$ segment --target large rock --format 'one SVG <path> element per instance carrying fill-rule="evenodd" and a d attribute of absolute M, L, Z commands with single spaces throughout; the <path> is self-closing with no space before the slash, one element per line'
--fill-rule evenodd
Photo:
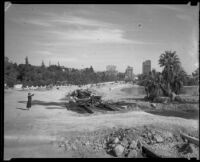
<path fill-rule="evenodd" d="M 164 141 L 164 139 L 158 134 L 157 134 L 153 136 L 153 139 L 158 143 L 160 143 Z"/>
<path fill-rule="evenodd" d="M 151 107 L 156 108 L 156 104 L 155 103 L 151 103 Z"/>
<path fill-rule="evenodd" d="M 114 145 L 115 144 L 119 143 L 119 138 L 117 136 L 113 141 Z"/>
<path fill-rule="evenodd" d="M 179 152 L 183 153 L 184 154 L 193 153 L 195 150 L 194 146 L 190 143 L 182 143 L 184 144 L 180 144 L 176 146 Z"/>
<path fill-rule="evenodd" d="M 121 145 L 125 146 L 123 147 L 128 147 L 129 142 L 128 141 L 125 137 L 121 142 Z"/>
<path fill-rule="evenodd" d="M 115 156 L 120 157 L 122 156 L 124 151 L 124 147 L 122 145 L 118 144 L 113 150 L 113 151 L 115 155 Z"/>
<path fill-rule="evenodd" d="M 128 158 L 136 158 L 137 156 L 138 155 L 136 150 L 131 150 L 128 155 Z"/>
<path fill-rule="evenodd" d="M 131 143 L 129 147 L 129 148 L 134 149 L 138 148 L 137 147 L 137 142 L 133 140 L 132 142 L 131 140 Z"/>

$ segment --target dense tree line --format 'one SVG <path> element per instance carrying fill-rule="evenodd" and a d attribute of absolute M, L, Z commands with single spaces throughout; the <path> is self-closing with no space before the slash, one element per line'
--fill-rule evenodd
<path fill-rule="evenodd" d="M 124 80 L 124 73 L 118 73 L 117 76 L 110 75 L 107 71 L 97 72 L 95 72 L 92 66 L 88 68 L 81 69 L 81 70 L 73 68 L 68 68 L 63 66 L 57 65 L 51 65 L 47 67 L 45 65 L 43 61 L 42 62 L 41 66 L 34 66 L 30 64 L 29 65 L 28 57 L 25 58 L 25 64 L 21 64 L 17 65 L 16 63 L 12 63 L 7 57 L 5 57 L 4 62 L 4 81 L 9 87 L 13 87 L 14 84 L 23 84 L 23 86 L 42 86 L 51 84 L 56 85 L 73 84 L 78 85 L 82 85 L 86 84 L 103 82 L 110 81 L 119 81 Z"/>

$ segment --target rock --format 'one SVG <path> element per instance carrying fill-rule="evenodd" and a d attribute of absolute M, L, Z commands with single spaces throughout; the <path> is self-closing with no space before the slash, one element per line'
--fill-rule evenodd
<path fill-rule="evenodd" d="M 73 143 L 71 146 L 72 150 L 77 150 L 77 148 Z"/>
<path fill-rule="evenodd" d="M 155 103 L 151 103 L 151 106 L 154 108 L 156 108 L 156 104 Z"/>
<path fill-rule="evenodd" d="M 160 143 L 164 141 L 162 137 L 158 134 L 157 134 L 153 136 L 153 139 L 158 143 Z"/>
<path fill-rule="evenodd" d="M 131 140 L 131 143 L 129 147 L 129 148 L 134 149 L 138 148 L 137 147 L 137 142 L 133 140 L 132 142 Z"/>
<path fill-rule="evenodd" d="M 84 144 L 87 146 L 91 143 L 88 141 Z"/>
<path fill-rule="evenodd" d="M 65 147 L 65 145 L 66 144 L 63 143 L 59 144 L 59 147 Z"/>
<path fill-rule="evenodd" d="M 136 158 L 137 156 L 137 151 L 135 150 L 131 150 L 128 155 L 128 158 Z"/>
<path fill-rule="evenodd" d="M 70 145 L 67 143 L 65 145 L 65 151 L 67 151 L 71 149 Z"/>
<path fill-rule="evenodd" d="M 184 144 L 177 145 L 178 151 L 183 153 L 184 154 L 193 153 L 195 148 L 191 145 L 193 144 L 184 143 Z"/>
<path fill-rule="evenodd" d="M 119 144 L 119 138 L 116 137 L 113 141 L 113 143 L 117 144 L 118 142 Z"/>
<path fill-rule="evenodd" d="M 154 135 L 156 134 L 156 131 L 155 130 L 151 130 L 151 134 Z"/>
<path fill-rule="evenodd" d="M 124 147 L 122 145 L 118 144 L 113 150 L 113 151 L 115 155 L 115 156 L 119 157 L 122 156 L 122 155 L 124 151 Z"/>
<path fill-rule="evenodd" d="M 121 145 L 123 145 L 125 147 L 129 146 L 128 145 L 128 140 L 125 138 L 124 138 L 121 143 Z"/>
<path fill-rule="evenodd" d="M 143 132 L 142 137 L 147 138 L 147 134 L 145 132 L 144 134 Z"/>
<path fill-rule="evenodd" d="M 139 139 L 137 142 L 137 146 L 140 150 L 142 147 L 142 145 Z"/>
<path fill-rule="evenodd" d="M 171 95 L 171 100 L 174 101 L 176 96 L 176 95 L 173 91 Z"/>
<path fill-rule="evenodd" d="M 149 132 L 148 131 L 147 135 L 150 139 L 152 136 L 153 135 Z"/>
<path fill-rule="evenodd" d="M 115 148 L 116 144 L 111 144 L 110 147 Z"/>
<path fill-rule="evenodd" d="M 163 138 L 170 139 L 168 138 L 172 139 L 173 138 L 173 134 L 172 133 L 167 131 L 168 132 L 164 132 L 163 136 L 165 137 Z"/>
<path fill-rule="evenodd" d="M 195 148 L 194 144 L 190 143 L 189 142 L 189 146 L 191 149 L 191 153 L 195 152 Z"/>

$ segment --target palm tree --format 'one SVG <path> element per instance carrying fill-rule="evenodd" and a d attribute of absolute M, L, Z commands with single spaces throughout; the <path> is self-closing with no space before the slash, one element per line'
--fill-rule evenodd
<path fill-rule="evenodd" d="M 162 86 L 163 90 L 165 89 L 165 95 L 169 96 L 173 92 L 177 94 L 178 92 L 179 94 L 180 89 L 182 86 L 181 80 L 183 79 L 185 75 L 184 75 L 185 73 L 181 66 L 180 60 L 176 53 L 176 51 L 172 52 L 173 51 L 165 51 L 165 53 L 161 54 L 159 61 L 160 67 L 164 67 L 163 71 L 162 73 L 164 82 L 164 86 Z"/>
<path fill-rule="evenodd" d="M 145 90 L 147 95 L 147 99 L 149 99 L 153 101 L 154 99 L 160 95 L 161 88 L 160 85 L 161 78 L 160 73 L 155 71 L 155 69 L 153 69 L 146 78 L 145 83 Z"/>
<path fill-rule="evenodd" d="M 169 51 L 165 51 L 165 53 L 161 54 L 159 61 L 160 66 L 163 67 L 167 67 L 171 65 L 175 66 L 179 64 L 180 64 L 180 60 L 176 54 L 176 51 L 173 52 Z"/>

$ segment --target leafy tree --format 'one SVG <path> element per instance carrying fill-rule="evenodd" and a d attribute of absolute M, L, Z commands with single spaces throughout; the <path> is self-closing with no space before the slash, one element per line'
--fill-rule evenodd
<path fill-rule="evenodd" d="M 4 83 L 8 84 L 7 85 L 7 86 L 12 87 L 15 85 L 13 84 L 19 83 L 17 80 L 18 73 L 17 68 L 17 64 L 15 63 L 10 62 L 8 57 L 5 57 L 4 60 Z"/>
<path fill-rule="evenodd" d="M 106 71 L 100 72 L 95 72 L 92 66 L 88 68 L 82 69 L 80 70 L 72 68 L 66 68 L 62 66 L 62 67 L 58 65 L 50 65 L 50 66 L 46 68 L 43 61 L 42 60 L 41 66 L 34 66 L 28 63 L 28 57 L 25 58 L 25 64 L 20 64 L 18 65 L 15 63 L 10 62 L 8 58 L 6 56 L 4 59 L 4 70 L 5 68 L 4 75 L 4 81 L 8 86 L 12 86 L 17 83 L 22 83 L 24 87 L 25 86 L 32 86 L 32 85 L 36 86 L 54 84 L 67 84 L 65 83 L 72 84 L 82 85 L 84 84 L 95 83 L 107 81 L 110 81 L 114 79 L 113 76 L 106 75 Z M 121 73 L 117 78 L 123 80 L 124 74 L 125 73 Z"/>

